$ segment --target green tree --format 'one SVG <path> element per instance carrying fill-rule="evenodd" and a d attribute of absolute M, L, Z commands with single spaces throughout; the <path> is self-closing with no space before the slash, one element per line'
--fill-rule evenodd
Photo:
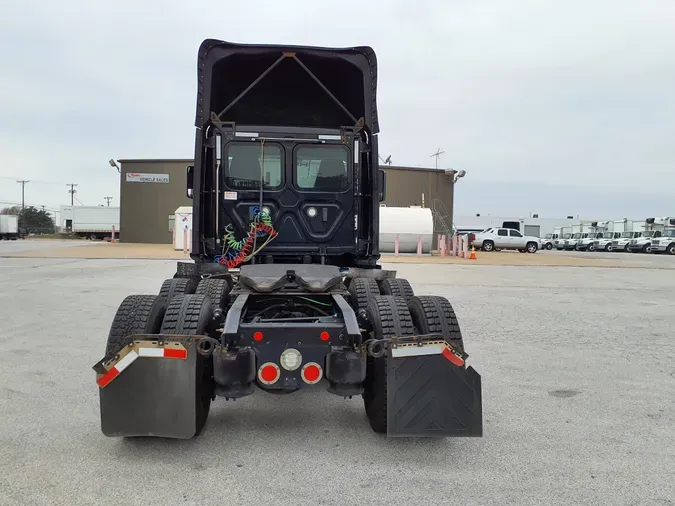
<path fill-rule="evenodd" d="M 46 211 L 38 209 L 32 206 L 28 206 L 22 209 L 21 206 L 11 206 L 1 210 L 0 214 L 14 215 L 18 216 L 19 227 L 25 229 L 27 233 L 44 234 L 52 234 L 55 230 L 55 224 L 53 219 Z"/>

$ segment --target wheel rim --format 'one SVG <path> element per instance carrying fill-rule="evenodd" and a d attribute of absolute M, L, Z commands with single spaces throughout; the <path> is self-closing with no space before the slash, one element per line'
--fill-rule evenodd
<path fill-rule="evenodd" d="M 532 244 L 530 244 L 529 246 L 528 244 L 527 251 L 530 251 L 528 252 L 532 253 L 536 251 L 536 246 Z"/>
<path fill-rule="evenodd" d="M 490 251 L 494 248 L 493 247 L 492 243 L 488 242 L 484 245 L 486 251 Z"/>

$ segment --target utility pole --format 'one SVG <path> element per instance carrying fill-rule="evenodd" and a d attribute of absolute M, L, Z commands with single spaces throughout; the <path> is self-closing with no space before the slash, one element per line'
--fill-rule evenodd
<path fill-rule="evenodd" d="M 76 192 L 75 187 L 79 185 L 77 184 L 66 184 L 66 186 L 70 186 L 70 188 L 69 192 L 71 195 L 71 206 L 74 205 L 74 195 Z"/>
<path fill-rule="evenodd" d="M 113 198 L 114 197 L 107 196 L 102 198 L 107 201 L 107 206 L 110 206 L 110 202 Z"/>
<path fill-rule="evenodd" d="M 22 210 L 25 209 L 25 184 L 31 182 L 28 180 L 19 180 L 16 182 L 22 185 Z"/>
<path fill-rule="evenodd" d="M 436 152 L 429 156 L 431 157 L 435 157 L 436 159 L 435 166 L 437 170 L 438 168 L 438 164 L 440 156 L 440 155 L 444 153 L 444 151 L 441 151 L 439 147 L 437 151 L 438 152 Z"/>
<path fill-rule="evenodd" d="M 42 208 L 42 212 L 45 212 L 45 206 L 43 205 L 40 207 Z"/>

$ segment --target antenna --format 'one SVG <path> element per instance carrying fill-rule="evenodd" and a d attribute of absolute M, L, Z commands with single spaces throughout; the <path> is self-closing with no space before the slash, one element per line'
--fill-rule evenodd
<path fill-rule="evenodd" d="M 391 166 L 391 155 L 388 155 L 386 159 L 383 159 L 382 156 L 378 155 L 379 158 L 383 163 Z"/>
<path fill-rule="evenodd" d="M 436 152 L 430 155 L 430 157 L 434 157 L 436 158 L 435 163 L 435 168 L 438 169 L 438 165 L 439 159 L 441 154 L 445 154 L 443 153 L 445 152 L 440 150 L 442 149 L 438 148 Z"/>
<path fill-rule="evenodd" d="M 110 196 L 106 196 L 102 198 L 107 201 L 107 206 L 110 206 L 110 201 L 114 198 Z"/>

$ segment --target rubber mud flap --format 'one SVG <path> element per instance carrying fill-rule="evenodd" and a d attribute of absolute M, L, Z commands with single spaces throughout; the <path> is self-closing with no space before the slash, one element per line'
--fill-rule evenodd
<path fill-rule="evenodd" d="M 187 359 L 138 358 L 104 388 L 100 388 L 101 429 L 104 435 L 111 437 L 123 437 L 146 436 L 186 439 L 192 438 L 196 433 L 197 426 L 196 413 L 196 391 L 197 353 L 193 343 L 187 347 Z"/>
<path fill-rule="evenodd" d="M 387 349 L 387 435 L 393 437 L 481 437 L 483 433 L 481 376 L 471 367 L 466 368 L 454 365 L 441 355 L 428 355 L 400 358 L 392 358 L 390 349 Z"/>

